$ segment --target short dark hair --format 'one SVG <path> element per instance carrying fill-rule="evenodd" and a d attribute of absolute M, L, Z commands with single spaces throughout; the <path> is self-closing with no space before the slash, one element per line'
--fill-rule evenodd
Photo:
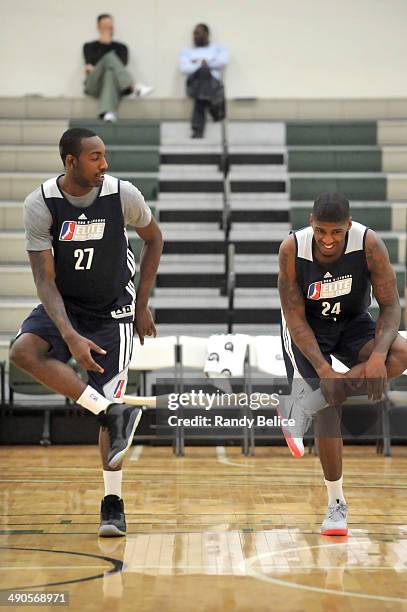
<path fill-rule="evenodd" d="M 203 28 L 208 36 L 210 34 L 210 30 L 207 24 L 203 23 L 198 23 L 195 27 L 195 29 L 199 27 Z"/>
<path fill-rule="evenodd" d="M 316 220 L 328 222 L 341 222 L 349 219 L 350 214 L 349 207 L 349 202 L 345 196 L 339 193 L 331 192 L 326 192 L 319 195 L 314 202 L 312 214 Z"/>
<path fill-rule="evenodd" d="M 105 18 L 109 18 L 112 19 L 112 15 L 108 14 L 99 14 L 97 18 L 97 24 L 99 25 L 101 20 Z"/>
<path fill-rule="evenodd" d="M 71 128 L 64 132 L 59 142 L 59 150 L 62 161 L 65 166 L 66 157 L 69 153 L 75 157 L 78 158 L 81 150 L 81 143 L 82 139 L 93 137 L 98 135 L 90 129 L 77 127 L 78 128 Z"/>

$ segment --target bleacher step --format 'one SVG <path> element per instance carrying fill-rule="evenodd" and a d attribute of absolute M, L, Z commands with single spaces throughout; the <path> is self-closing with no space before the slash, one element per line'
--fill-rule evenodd
<path fill-rule="evenodd" d="M 285 144 L 285 124 L 281 122 L 263 122 L 257 121 L 243 122 L 235 121 L 228 124 L 228 141 L 230 146 L 237 145 L 241 145 L 246 146 L 252 144 L 257 146 L 262 145 L 271 146 L 269 145 L 282 146 Z M 188 122 L 163 122 L 161 125 L 161 143 L 165 146 L 176 144 L 177 145 L 186 145 L 191 146 L 195 142 L 190 139 L 190 126 Z M 210 122 L 207 125 L 204 138 L 199 140 L 199 147 L 204 143 L 221 144 L 221 128 L 220 124 L 214 124 Z"/>

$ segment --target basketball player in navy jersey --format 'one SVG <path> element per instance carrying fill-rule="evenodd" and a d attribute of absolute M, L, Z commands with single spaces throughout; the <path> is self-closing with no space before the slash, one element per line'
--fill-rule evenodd
<path fill-rule="evenodd" d="M 382 396 L 387 380 L 401 375 L 407 367 L 407 343 L 398 332 L 401 313 L 395 275 L 385 245 L 375 232 L 351 220 L 348 199 L 338 193 L 323 193 L 315 200 L 309 226 L 293 233 L 281 244 L 279 256 L 279 290 L 282 307 L 282 344 L 288 377 L 293 385 L 291 415 L 300 423 L 299 428 L 285 429 L 284 434 L 292 454 L 298 457 L 303 455 L 304 449 L 302 437 L 311 421 L 309 416 L 315 414 L 315 434 L 329 499 L 327 515 L 320 531 L 325 535 L 347 535 L 347 507 L 342 488 L 342 442 L 340 426 L 340 407 L 348 396 L 363 393 L 373 400 L 379 400 Z M 371 289 L 379 305 L 380 313 L 376 323 L 368 312 L 371 299 Z M 350 369 L 345 373 L 338 373 L 332 367 L 331 354 Z"/>
<path fill-rule="evenodd" d="M 99 444 L 102 459 L 105 495 L 101 505 L 100 536 L 125 536 L 126 528 L 123 502 L 121 498 L 122 460 L 131 445 L 136 427 L 142 414 L 140 409 L 120 403 L 126 388 L 128 368 L 132 349 L 134 325 L 142 345 L 146 336 L 155 335 L 155 328 L 148 302 L 162 251 L 161 232 L 140 192 L 131 184 L 108 175 L 104 143 L 93 131 L 75 127 L 62 134 L 59 147 L 66 173 L 47 181 L 27 197 L 25 204 L 26 245 L 39 298 L 41 302 L 23 322 L 10 351 L 10 360 L 52 390 L 71 399 L 98 416 L 101 425 Z M 133 282 L 135 271 L 135 259 L 128 242 L 126 225 L 133 225 L 144 243 L 140 268 L 140 282 L 136 292 Z M 72 355 L 88 375 L 88 384 L 82 381 L 66 363 Z"/>

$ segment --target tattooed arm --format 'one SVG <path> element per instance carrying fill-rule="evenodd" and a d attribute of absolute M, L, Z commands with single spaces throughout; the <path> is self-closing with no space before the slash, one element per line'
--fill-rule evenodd
<path fill-rule="evenodd" d="M 91 350 L 104 355 L 105 351 L 91 341 L 85 338 L 75 331 L 68 317 L 62 297 L 55 283 L 55 273 L 54 260 L 51 249 L 42 251 L 29 251 L 28 253 L 38 296 L 51 320 L 53 321 L 67 345 L 71 353 L 82 368 L 103 373 L 103 368 L 95 362 L 91 354 Z"/>
<path fill-rule="evenodd" d="M 397 335 L 401 316 L 401 311 L 398 293 L 395 273 L 390 263 L 387 249 L 383 242 L 375 232 L 368 230 L 366 237 L 365 249 L 367 262 L 370 273 L 373 293 L 377 300 L 380 310 L 380 314 L 376 326 L 375 340 L 373 352 L 379 355 L 385 362 L 389 350 Z"/>
<path fill-rule="evenodd" d="M 370 356 L 364 365 L 364 372 L 367 384 L 369 398 L 376 400 L 381 399 L 387 380 L 386 360 L 391 346 L 397 335 L 401 313 L 395 273 L 390 263 L 387 250 L 382 240 L 372 230 L 368 230 L 366 237 L 365 250 L 367 263 L 371 278 L 373 292 L 379 304 L 380 312 L 376 325 L 374 345 Z"/>
<path fill-rule="evenodd" d="M 64 339 L 74 331 L 67 315 L 64 303 L 55 283 L 55 272 L 53 255 L 51 250 L 46 250 L 42 251 L 29 251 L 29 257 L 35 283 L 37 290 L 37 294 L 49 316 L 55 324 Z"/>
<path fill-rule="evenodd" d="M 336 372 L 324 358 L 312 329 L 306 320 L 304 299 L 296 278 L 295 261 L 295 243 L 294 238 L 291 234 L 282 244 L 279 253 L 279 272 L 278 285 L 282 309 L 292 339 L 297 347 L 314 368 L 321 380 L 320 388 L 329 406 L 340 406 L 346 398 L 344 383 L 345 375 Z"/>
<path fill-rule="evenodd" d="M 294 236 L 290 235 L 280 246 L 279 255 L 279 267 L 278 286 L 283 314 L 292 338 L 298 348 L 315 369 L 319 376 L 325 376 L 333 370 L 324 358 L 318 344 L 314 334 L 306 319 L 304 299 L 296 278 L 295 261 L 295 243 Z"/>

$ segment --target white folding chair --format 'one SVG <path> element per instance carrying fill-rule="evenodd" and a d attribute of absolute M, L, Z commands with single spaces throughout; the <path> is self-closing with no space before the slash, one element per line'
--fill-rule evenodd
<path fill-rule="evenodd" d="M 207 349 L 208 337 L 200 337 L 181 335 L 178 339 L 178 344 L 180 348 L 180 363 L 182 368 L 188 368 L 200 370 L 203 372 L 207 356 Z"/>
<path fill-rule="evenodd" d="M 137 337 L 134 339 L 132 357 L 129 365 L 129 369 L 141 372 L 143 381 L 142 395 L 151 395 L 152 379 L 147 385 L 147 374 L 170 369 L 175 381 L 177 381 L 178 375 L 178 353 L 177 340 L 176 336 L 162 337 L 154 338 L 144 337 L 144 345 L 141 345 Z M 173 443 L 175 449 L 177 446 L 177 435 L 175 435 Z"/>
<path fill-rule="evenodd" d="M 254 338 L 254 347 L 256 348 L 251 353 L 251 358 L 259 371 L 269 374 L 275 377 L 286 378 L 286 372 L 281 341 L 280 336 L 264 335 L 259 335 Z M 252 353 L 253 352 L 254 354 L 252 358 Z"/>
<path fill-rule="evenodd" d="M 185 368 L 199 371 L 202 377 L 204 376 L 204 367 L 207 356 L 207 347 L 208 337 L 200 337 L 181 335 L 178 339 L 179 363 L 180 367 L 181 390 L 182 392 L 182 384 L 185 374 L 184 370 Z M 185 443 L 184 428 L 183 426 L 177 426 L 176 447 L 175 451 L 178 456 L 183 456 L 184 454 Z"/>
<path fill-rule="evenodd" d="M 138 338 L 134 338 L 132 355 L 129 367 L 130 369 L 142 372 L 143 376 L 143 394 L 148 396 L 147 383 L 147 373 L 160 370 L 171 369 L 177 378 L 177 366 L 178 362 L 177 355 L 177 336 L 162 337 L 154 338 L 145 337 L 143 346 L 139 343 Z"/>
<path fill-rule="evenodd" d="M 259 335 L 251 338 L 249 345 L 249 361 L 251 369 L 255 369 L 259 372 L 267 374 L 274 378 L 283 379 L 285 380 L 287 375 L 284 360 L 280 336 L 266 335 Z M 249 435 L 249 454 L 254 456 L 255 450 L 255 435 L 254 428 L 251 428 Z M 279 389 L 280 394 L 284 389 Z"/>

